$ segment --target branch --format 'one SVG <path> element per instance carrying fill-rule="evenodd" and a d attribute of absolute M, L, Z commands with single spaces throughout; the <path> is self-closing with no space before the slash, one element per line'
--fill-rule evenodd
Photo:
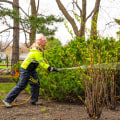
<path fill-rule="evenodd" d="M 36 8 L 37 14 L 39 9 L 39 4 L 40 2 L 39 1 L 41 0 L 38 0 L 37 10 Z"/>
<path fill-rule="evenodd" d="M 5 17 L 3 17 L 4 19 L 4 21 L 9 28 L 13 27 L 11 25 L 10 27 L 10 23 L 9 25 Z"/>
<path fill-rule="evenodd" d="M 23 28 L 18 28 L 21 30 L 22 30 L 27 33 L 30 34 L 30 32 L 29 32 Z"/>
<path fill-rule="evenodd" d="M 79 10 L 82 15 L 82 10 L 79 6 L 77 0 L 76 1 L 76 3 L 75 0 L 73 0 L 73 5 L 75 2 L 76 6 Z"/>
<path fill-rule="evenodd" d="M 5 48 L 1 49 L 2 50 L 4 51 L 8 46 L 9 48 L 9 46 L 12 42 L 14 40 L 11 40 L 7 45 Z"/>
<path fill-rule="evenodd" d="M 14 5 L 21 9 L 22 12 L 27 16 L 29 15 L 19 6 L 18 6 L 13 2 L 6 0 L 0 0 L 0 2 L 4 2 L 8 3 L 12 5 Z M 38 1 L 39 1 L 40 0 L 38 0 Z"/>
<path fill-rule="evenodd" d="M 0 7 L 1 9 L 6 10 L 6 9 L 1 6 Z"/>
<path fill-rule="evenodd" d="M 59 8 L 62 12 L 66 18 L 71 24 L 75 34 L 77 35 L 78 33 L 78 29 L 76 24 L 74 20 L 69 14 L 63 5 L 60 0 L 56 0 L 56 2 Z"/>
<path fill-rule="evenodd" d="M 13 27 L 10 27 L 1 31 L 0 32 L 1 33 L 2 33 L 10 29 L 13 29 Z"/>
<path fill-rule="evenodd" d="M 91 18 L 92 13 L 93 15 L 94 10 L 95 9 L 93 9 L 86 19 L 86 22 L 90 16 Z"/>
<path fill-rule="evenodd" d="M 8 3 L 12 5 L 17 5 L 12 2 L 7 0 L 0 0 L 0 2 L 4 2 Z"/>
<path fill-rule="evenodd" d="M 30 47 L 27 42 L 27 37 L 26 33 L 30 34 L 30 32 L 26 31 L 23 24 L 21 22 L 21 24 L 23 28 L 24 29 L 20 28 L 21 29 L 24 31 L 25 39 L 25 44 L 28 49 Z"/>
<path fill-rule="evenodd" d="M 24 14 L 28 17 L 30 16 L 19 6 L 19 7 Z"/>

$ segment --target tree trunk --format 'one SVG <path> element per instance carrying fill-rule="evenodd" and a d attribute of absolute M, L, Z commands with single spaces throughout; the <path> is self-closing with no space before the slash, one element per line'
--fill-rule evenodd
<path fill-rule="evenodd" d="M 86 0 L 82 0 L 82 10 L 80 7 L 80 5 L 79 5 L 77 0 L 70 0 L 72 1 L 72 5 L 73 3 L 79 11 L 80 13 L 80 15 L 77 15 L 81 18 L 80 29 L 78 29 L 77 24 L 75 22 L 74 17 L 73 19 L 65 8 L 63 4 L 62 4 L 60 0 L 56 0 L 56 2 L 59 8 L 62 12 L 63 14 L 69 22 L 71 25 L 76 36 L 83 37 L 85 38 L 85 26 L 86 22 L 88 19 L 89 18 L 93 15 L 91 25 L 91 35 L 97 35 L 97 22 L 99 9 L 100 3 L 101 0 L 96 0 L 95 6 L 93 10 L 92 10 L 88 16 L 86 16 L 86 4 L 87 4 Z"/>
<path fill-rule="evenodd" d="M 19 22 L 17 20 L 19 17 L 19 7 L 16 6 L 19 6 L 19 0 L 13 0 L 13 4 L 14 3 L 17 5 L 13 5 L 13 9 L 17 11 L 17 13 L 16 17 L 13 21 L 13 27 L 14 25 L 13 34 L 13 40 L 12 53 L 12 64 L 11 62 L 12 66 L 18 62 L 19 60 Z"/>
<path fill-rule="evenodd" d="M 94 13 L 92 17 L 91 25 L 91 29 L 90 38 L 94 38 L 92 37 L 97 36 L 97 26 L 98 16 L 100 3 L 101 0 L 96 0 L 94 11 Z"/>
<path fill-rule="evenodd" d="M 80 35 L 78 36 L 83 37 L 85 38 L 85 30 L 86 16 L 86 0 L 82 0 L 82 11 L 81 20 L 82 18 L 81 22 L 80 31 Z"/>
<path fill-rule="evenodd" d="M 79 33 L 78 28 L 74 20 L 69 14 L 63 5 L 60 0 L 56 0 L 56 2 L 59 8 L 62 12 L 63 14 L 70 23 L 72 26 L 74 32 L 76 36 L 79 36 Z"/>
<path fill-rule="evenodd" d="M 30 38 L 30 47 L 32 45 L 36 37 L 36 27 L 34 26 L 34 22 L 31 22 L 31 26 L 29 38 Z M 36 7 L 35 0 L 31 0 L 30 5 L 31 3 L 31 15 L 38 17 L 37 16 L 37 12 Z"/>

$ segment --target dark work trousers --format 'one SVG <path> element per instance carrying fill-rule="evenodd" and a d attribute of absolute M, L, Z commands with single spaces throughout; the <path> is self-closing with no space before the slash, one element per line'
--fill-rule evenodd
<path fill-rule="evenodd" d="M 39 93 L 39 89 L 40 85 L 38 75 L 36 71 L 37 70 L 35 70 L 31 72 L 28 71 L 28 70 L 21 68 L 20 71 L 20 80 L 17 84 L 8 94 L 4 100 L 9 103 L 12 103 L 13 101 L 19 94 L 23 89 L 25 89 L 28 83 L 31 85 L 31 96 L 30 103 L 35 102 L 39 101 L 38 100 Z M 37 83 L 33 82 L 30 80 L 30 76 L 32 76 L 34 78 L 34 82 L 36 79 Z"/>

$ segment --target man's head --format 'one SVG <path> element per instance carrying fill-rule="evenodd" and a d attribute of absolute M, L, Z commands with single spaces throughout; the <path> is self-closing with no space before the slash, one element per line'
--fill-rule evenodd
<path fill-rule="evenodd" d="M 43 36 L 40 36 L 37 40 L 36 38 L 35 43 L 39 46 L 43 47 L 46 46 L 47 40 L 46 42 L 46 37 L 42 35 Z"/>

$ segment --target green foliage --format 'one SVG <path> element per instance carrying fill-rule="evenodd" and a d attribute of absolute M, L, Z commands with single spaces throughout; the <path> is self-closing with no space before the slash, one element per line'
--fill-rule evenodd
<path fill-rule="evenodd" d="M 6 9 L 2 10 L 0 10 L 0 18 L 2 19 L 3 16 L 8 16 L 13 19 L 16 21 L 14 22 L 19 22 L 20 20 L 18 11 L 14 10 Z M 3 23 L 4 25 L 4 22 Z"/>
<path fill-rule="evenodd" d="M 18 61 L 16 65 L 15 63 L 12 67 L 12 68 L 17 69 L 18 69 L 18 73 L 20 70 L 21 63 L 19 62 Z"/>
<path fill-rule="evenodd" d="M 56 30 L 57 30 L 57 27 L 51 27 L 53 28 L 48 27 L 51 26 L 56 22 L 62 22 L 63 20 L 63 18 L 61 17 L 55 17 L 54 15 L 44 16 L 45 17 L 41 16 L 36 16 L 32 15 L 24 17 L 19 15 L 18 11 L 4 8 L 4 10 L 2 9 L 0 9 L 0 18 L 2 21 L 3 16 L 8 16 L 13 19 L 16 21 L 14 22 L 19 22 L 22 27 L 24 27 L 24 31 L 27 31 L 31 29 L 31 27 L 36 29 L 37 33 L 42 33 L 46 36 L 50 35 L 54 35 Z M 2 23 L 5 24 L 7 23 L 3 21 Z"/>
<path fill-rule="evenodd" d="M 62 46 L 61 42 L 59 42 L 61 41 L 57 39 L 52 36 L 48 38 L 47 39 L 47 44 L 45 48 L 47 50 L 53 48 L 58 48 Z"/>
<path fill-rule="evenodd" d="M 15 85 L 15 83 L 0 83 L 0 92 L 4 93 L 8 93 Z"/>
<path fill-rule="evenodd" d="M 78 70 L 67 70 L 59 72 L 52 72 L 48 73 L 41 68 L 39 69 L 38 67 L 38 70 L 37 70 L 39 74 L 41 88 L 40 90 L 43 95 L 48 96 L 52 96 L 50 97 L 59 100 L 67 100 L 65 99 L 72 101 L 77 100 L 79 95 L 84 95 L 85 86 L 84 85 L 84 81 L 82 79 L 81 72 Z M 74 56 L 76 55 L 77 56 L 78 53 L 77 54 L 74 55 L 75 52 L 77 51 L 74 45 L 71 48 L 72 44 L 70 47 L 66 46 L 66 47 L 55 48 L 47 50 L 47 52 L 45 54 L 48 61 L 51 66 L 58 68 L 64 68 L 68 67 L 77 66 L 76 62 L 72 59 L 76 57 Z M 75 49 L 76 51 L 74 51 Z"/>
<path fill-rule="evenodd" d="M 0 93 L 0 102 L 2 102 L 6 96 L 5 97 L 5 93 Z"/>
<path fill-rule="evenodd" d="M 8 69 L 7 68 L 7 63 L 0 63 L 0 68 Z M 8 67 L 11 68 L 11 66 Z M 9 64 L 10 66 L 10 63 Z"/>
<path fill-rule="evenodd" d="M 84 39 L 77 37 L 76 38 L 74 41 L 69 42 L 69 43 L 67 46 L 58 48 L 54 48 L 48 49 L 46 53 L 45 52 L 45 57 L 46 57 L 49 63 L 52 67 L 59 68 L 63 68 L 79 66 L 84 65 L 89 65 L 92 63 L 96 64 L 101 63 L 108 63 L 120 61 L 117 56 L 120 56 L 119 47 L 119 42 L 112 38 L 105 38 L 101 40 L 100 38 L 96 37 L 95 36 L 93 41 L 93 39 L 85 41 Z M 86 70 L 82 71 L 78 69 L 72 70 L 66 70 L 59 72 L 52 72 L 48 73 L 41 68 L 37 70 L 39 74 L 41 88 L 40 90 L 42 94 L 43 95 L 59 100 L 64 100 L 69 99 L 73 101 L 78 99 L 78 96 L 82 96 L 83 98 L 85 91 L 85 85 L 83 77 L 83 73 L 86 74 L 87 72 Z"/>
<path fill-rule="evenodd" d="M 18 14 L 16 10 L 4 9 L 5 10 L 0 10 L 0 15 L 1 17 L 6 16 L 10 16 L 12 18 L 15 16 L 19 15 Z"/>
<path fill-rule="evenodd" d="M 33 15 L 32 15 L 27 18 L 21 19 L 21 22 L 19 22 L 23 25 L 21 26 L 24 26 L 24 29 L 30 29 L 31 27 L 32 25 L 32 27 L 37 29 L 37 33 L 42 33 L 46 36 L 50 35 L 54 35 L 54 34 L 57 29 L 58 28 L 52 28 L 54 29 L 49 28 L 49 26 L 54 24 L 54 22 L 62 22 L 63 20 L 63 18 L 56 18 L 55 16 L 51 15 L 44 17 L 37 17 Z"/>
<path fill-rule="evenodd" d="M 20 78 L 20 66 L 21 66 L 20 62 L 17 62 L 17 64 L 13 64 L 15 65 L 11 67 L 14 68 L 15 72 L 15 75 L 13 76 L 11 76 L 11 80 L 17 84 Z"/>
<path fill-rule="evenodd" d="M 67 70 L 68 71 L 63 71 L 59 73 L 59 72 L 57 73 L 53 72 L 49 73 L 43 72 L 39 72 L 40 81 L 41 88 L 40 90 L 43 96 L 44 95 L 46 98 L 47 96 L 53 99 L 62 100 L 71 100 L 69 101 L 77 100 L 78 95 L 83 95 L 84 93 L 84 88 L 85 90 L 84 83 L 80 80 L 80 76 L 79 72 L 78 75 L 75 71 L 71 71 Z M 39 69 L 37 70 L 39 71 Z M 41 71 L 41 68 L 40 69 Z"/>
<path fill-rule="evenodd" d="M 119 25 L 120 25 L 120 19 L 118 19 L 114 18 L 115 22 Z"/>

